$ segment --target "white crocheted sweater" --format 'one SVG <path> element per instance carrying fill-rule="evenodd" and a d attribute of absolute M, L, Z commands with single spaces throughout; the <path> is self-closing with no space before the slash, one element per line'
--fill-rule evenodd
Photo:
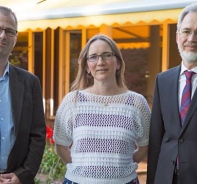
<path fill-rule="evenodd" d="M 132 180 L 137 176 L 136 171 L 138 165 L 133 160 L 133 154 L 135 150 L 135 145 L 142 146 L 148 145 L 150 118 L 150 110 L 146 100 L 143 96 L 137 93 L 129 91 L 122 94 L 110 96 L 95 95 L 84 91 L 79 90 L 68 93 L 63 100 L 57 112 L 54 128 L 54 139 L 56 144 L 67 146 L 72 144 L 71 153 L 72 163 L 67 164 L 67 171 L 65 177 L 72 181 L 82 184 L 124 184 Z"/>

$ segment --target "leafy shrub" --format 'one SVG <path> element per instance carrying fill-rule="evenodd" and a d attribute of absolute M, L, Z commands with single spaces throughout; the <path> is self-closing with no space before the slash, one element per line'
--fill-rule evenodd
<path fill-rule="evenodd" d="M 51 184 L 53 181 L 60 180 L 62 181 L 64 177 L 66 168 L 65 165 L 58 155 L 56 153 L 54 148 L 53 133 L 53 129 L 47 126 L 46 129 L 46 144 L 42 160 L 38 173 L 38 174 L 35 180 L 36 184 L 42 183 L 41 182 L 42 179 L 39 178 L 40 174 L 42 177 L 44 174 L 45 178 L 45 184 L 49 183 Z"/>

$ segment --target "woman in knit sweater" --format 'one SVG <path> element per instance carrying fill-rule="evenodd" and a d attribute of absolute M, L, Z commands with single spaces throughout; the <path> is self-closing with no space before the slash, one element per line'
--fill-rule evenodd
<path fill-rule="evenodd" d="M 124 82 L 124 78 L 125 64 L 119 49 L 114 41 L 110 38 L 104 35 L 96 35 L 89 40 L 80 54 L 78 63 L 79 65 L 77 77 L 72 85 L 71 90 L 64 98 L 57 112 L 54 128 L 54 137 L 57 153 L 67 166 L 65 177 L 63 184 L 137 184 L 139 183 L 136 171 L 139 162 L 143 160 L 147 155 L 150 119 L 150 110 L 146 100 L 143 96 L 133 91 L 129 91 Z"/>

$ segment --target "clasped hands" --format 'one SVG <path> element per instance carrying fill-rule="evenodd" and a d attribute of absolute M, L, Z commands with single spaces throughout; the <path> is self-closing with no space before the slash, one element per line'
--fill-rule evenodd
<path fill-rule="evenodd" d="M 5 174 L 0 174 L 0 184 L 22 184 L 18 178 L 15 174 L 16 173 L 7 173 Z"/>

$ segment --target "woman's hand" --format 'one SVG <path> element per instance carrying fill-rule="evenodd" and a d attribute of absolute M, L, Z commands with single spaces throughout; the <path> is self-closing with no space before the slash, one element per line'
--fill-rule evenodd
<path fill-rule="evenodd" d="M 143 146 L 141 147 L 137 147 L 137 148 L 134 153 L 133 158 L 135 162 L 139 163 L 140 162 L 147 157 L 148 150 L 148 146 Z"/>
<path fill-rule="evenodd" d="M 56 144 L 55 145 L 55 149 L 57 153 L 65 164 L 73 162 L 72 161 L 70 154 L 70 147 L 60 145 Z"/>

